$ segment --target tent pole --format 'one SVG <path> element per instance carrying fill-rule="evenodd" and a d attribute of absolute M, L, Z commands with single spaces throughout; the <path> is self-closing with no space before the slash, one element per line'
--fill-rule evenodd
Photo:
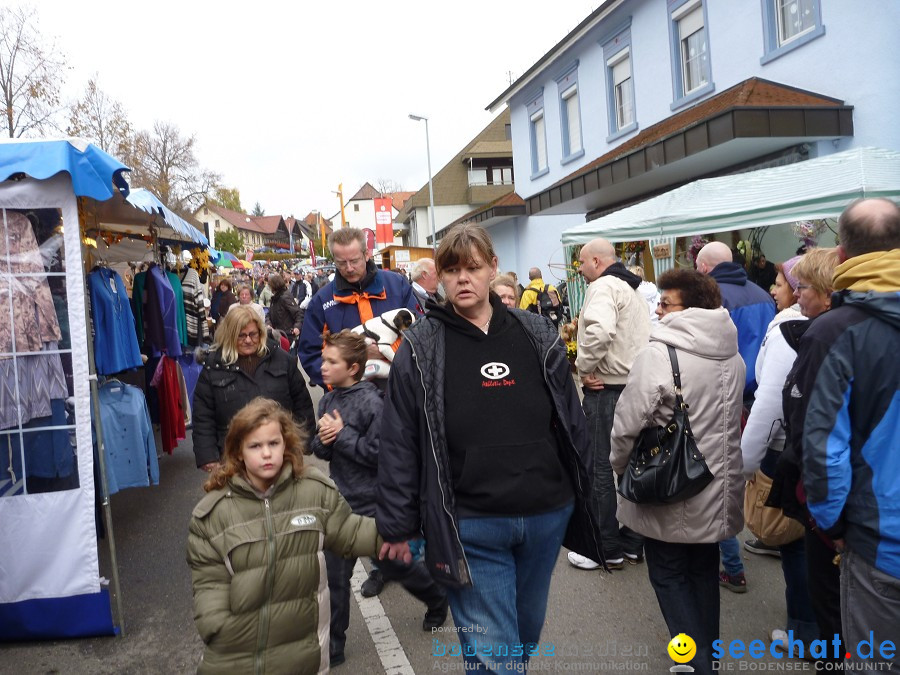
<path fill-rule="evenodd" d="M 113 522 L 108 487 L 105 451 L 100 413 L 99 390 L 94 355 L 94 348 L 88 300 L 85 304 L 85 320 L 87 328 L 87 346 L 89 373 L 94 429 L 97 441 L 100 476 L 101 503 L 112 568 L 111 573 L 111 589 L 113 601 L 115 622 L 119 629 L 118 635 L 122 638 L 125 634 L 124 617 L 122 607 L 122 600 L 113 527 Z"/>

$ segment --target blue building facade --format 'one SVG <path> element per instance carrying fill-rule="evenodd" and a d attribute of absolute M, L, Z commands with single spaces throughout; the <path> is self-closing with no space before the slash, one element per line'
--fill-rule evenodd
<path fill-rule="evenodd" d="M 607 0 L 487 107 L 493 112 L 505 105 L 510 108 L 516 190 L 526 204 L 520 215 L 487 219 L 503 268 L 524 272 L 531 266 L 562 266 L 565 261 L 558 235 L 565 229 L 699 178 L 799 161 L 863 145 L 900 150 L 900 126 L 894 122 L 900 101 L 900 57 L 892 40 L 900 21 L 900 4 L 894 0 L 869 0 L 863 3 L 834 0 Z"/>

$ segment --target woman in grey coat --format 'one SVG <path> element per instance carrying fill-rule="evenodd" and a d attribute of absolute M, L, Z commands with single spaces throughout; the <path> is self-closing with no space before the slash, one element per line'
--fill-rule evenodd
<path fill-rule="evenodd" d="M 716 281 L 695 271 L 678 269 L 663 273 L 657 282 L 661 295 L 657 312 L 661 320 L 652 330 L 649 344 L 637 355 L 616 408 L 610 462 L 620 476 L 626 470 L 635 441 L 644 427 L 668 424 L 673 416 L 675 397 L 673 374 L 667 344 L 677 349 L 684 401 L 689 407 L 690 422 L 695 440 L 714 478 L 702 492 L 684 501 L 665 505 L 634 504 L 619 497 L 617 516 L 619 522 L 646 537 L 645 550 L 649 577 L 672 637 L 684 632 L 695 640 L 697 652 L 691 664 L 698 673 L 712 674 L 712 642 L 719 638 L 718 542 L 736 535 L 743 527 L 742 501 L 744 487 L 740 441 L 740 424 L 746 368 L 738 352 L 737 331 L 722 303 Z"/>

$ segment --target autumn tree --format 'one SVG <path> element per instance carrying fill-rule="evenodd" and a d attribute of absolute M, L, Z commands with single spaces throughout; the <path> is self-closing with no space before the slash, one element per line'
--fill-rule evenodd
<path fill-rule="evenodd" d="M 229 188 L 222 186 L 216 186 L 209 197 L 209 201 L 236 212 L 243 213 L 243 209 L 240 200 L 240 194 L 238 188 Z"/>
<path fill-rule="evenodd" d="M 196 140 L 194 136 L 185 137 L 173 123 L 157 121 L 151 131 L 143 130 L 134 135 L 129 157 L 125 161 L 132 169 L 131 182 L 133 186 L 147 188 L 172 210 L 183 215 L 188 215 L 205 202 L 221 182 L 221 177 L 213 172 L 201 169 L 194 153 Z"/>
<path fill-rule="evenodd" d="M 243 239 L 237 231 L 233 229 L 229 229 L 215 233 L 215 249 L 222 251 L 226 251 L 242 257 L 245 249 Z"/>
<path fill-rule="evenodd" d="M 265 215 L 265 211 L 259 202 L 257 201 L 254 205 L 251 215 L 258 217 Z"/>
<path fill-rule="evenodd" d="M 103 150 L 121 159 L 129 158 L 134 131 L 125 110 L 121 103 L 107 96 L 98 86 L 96 73 L 88 82 L 84 96 L 73 105 L 69 112 L 69 124 L 66 132 L 72 136 L 80 136 L 90 140 Z"/>
<path fill-rule="evenodd" d="M 63 55 L 58 51 L 54 40 L 40 34 L 37 24 L 37 11 L 32 7 L 0 7 L 0 109 L 3 127 L 11 138 L 40 134 L 58 129 L 56 119 L 60 110 L 60 90 L 65 78 L 66 63 Z"/>

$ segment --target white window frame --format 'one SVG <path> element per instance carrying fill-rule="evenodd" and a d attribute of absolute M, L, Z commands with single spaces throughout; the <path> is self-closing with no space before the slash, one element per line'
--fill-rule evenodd
<path fill-rule="evenodd" d="M 530 102 L 525 106 L 528 117 L 531 160 L 531 179 L 533 180 L 542 176 L 549 172 L 549 160 L 547 144 L 546 121 L 543 93 L 543 87 L 539 92 L 530 98 Z"/>
<path fill-rule="evenodd" d="M 760 60 L 762 66 L 818 38 L 825 34 L 825 28 L 822 22 L 821 0 L 798 0 L 798 2 L 808 2 L 812 17 L 812 24 L 803 30 L 787 39 L 783 39 L 781 9 L 783 5 L 783 0 L 761 0 L 761 12 L 763 21 L 764 53 Z"/>
<path fill-rule="evenodd" d="M 712 75 L 712 65 L 710 41 L 710 33 L 706 7 L 707 0 L 669 0 L 669 27 L 674 100 L 670 107 L 673 110 L 694 102 L 715 90 Z M 698 82 L 692 83 L 691 89 L 687 88 L 690 77 L 691 58 L 686 49 L 686 42 L 700 31 L 704 31 L 702 42 L 706 47 L 693 58 L 699 59 L 700 68 Z M 691 31 L 689 26 L 684 25 L 689 21 L 697 24 L 701 27 Z"/>

